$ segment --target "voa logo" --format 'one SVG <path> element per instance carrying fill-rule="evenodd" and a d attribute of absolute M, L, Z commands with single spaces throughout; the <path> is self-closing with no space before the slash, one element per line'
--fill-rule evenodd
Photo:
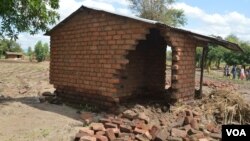
<path fill-rule="evenodd" d="M 227 135 L 229 136 L 233 135 L 234 136 L 246 136 L 245 130 L 244 129 L 238 130 L 240 129 L 226 129 Z"/>

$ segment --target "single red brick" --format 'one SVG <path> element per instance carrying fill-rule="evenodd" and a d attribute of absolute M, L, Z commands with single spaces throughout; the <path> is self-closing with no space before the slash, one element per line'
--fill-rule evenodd
<path fill-rule="evenodd" d="M 101 123 L 91 123 L 90 125 L 91 129 L 93 129 L 95 131 L 105 131 L 105 128 L 103 124 Z"/>
<path fill-rule="evenodd" d="M 134 130 L 134 133 L 137 134 L 144 134 L 148 131 L 146 130 L 140 129 L 136 127 Z"/>
<path fill-rule="evenodd" d="M 159 129 L 158 127 L 154 126 L 149 130 L 149 131 L 152 136 L 153 140 L 155 138 L 156 134 Z"/>
<path fill-rule="evenodd" d="M 199 128 L 199 126 L 197 120 L 194 118 L 191 122 L 190 124 L 192 128 L 196 129 L 197 131 Z"/>
<path fill-rule="evenodd" d="M 100 122 L 104 124 L 105 123 L 110 122 L 112 121 L 108 118 L 102 118 L 98 121 Z"/>
<path fill-rule="evenodd" d="M 95 135 L 95 136 L 97 140 L 98 141 L 108 141 L 108 138 L 106 136 L 100 135 Z"/>
<path fill-rule="evenodd" d="M 98 131 L 97 130 L 96 135 L 105 135 L 105 131 Z"/>
<path fill-rule="evenodd" d="M 184 120 L 184 124 L 186 125 L 191 123 L 193 119 L 194 118 L 190 116 L 186 116 Z"/>
<path fill-rule="evenodd" d="M 172 128 L 171 133 L 172 136 L 175 137 L 182 137 L 183 138 L 187 136 L 187 132 L 186 131 L 175 128 Z"/>
<path fill-rule="evenodd" d="M 106 128 L 117 128 L 117 124 L 109 123 L 105 123 L 104 126 Z"/>
<path fill-rule="evenodd" d="M 106 131 L 106 135 L 109 139 L 109 140 L 113 141 L 112 140 L 116 139 L 116 137 L 113 130 L 111 129 L 107 129 Z"/>
<path fill-rule="evenodd" d="M 132 132 L 132 130 L 131 126 L 123 124 L 121 124 L 120 127 L 121 132 L 130 133 Z"/>
<path fill-rule="evenodd" d="M 80 139 L 80 141 L 96 141 L 97 140 L 96 137 L 92 136 L 82 136 Z"/>
<path fill-rule="evenodd" d="M 81 127 L 79 130 L 79 133 L 86 133 L 90 135 L 94 135 L 94 131 L 89 129 L 90 128 L 85 127 Z"/>

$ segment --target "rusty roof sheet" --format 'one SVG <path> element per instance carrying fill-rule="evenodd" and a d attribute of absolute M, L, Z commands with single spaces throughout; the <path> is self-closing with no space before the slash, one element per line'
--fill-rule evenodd
<path fill-rule="evenodd" d="M 220 45 L 233 51 L 237 51 L 242 52 L 244 51 L 239 47 L 239 45 L 225 40 L 213 37 L 200 34 L 187 30 L 170 26 L 158 21 L 151 20 L 138 17 L 134 16 L 124 15 L 126 14 L 120 14 L 108 11 L 101 9 L 86 6 L 82 6 L 74 12 L 73 13 L 58 24 L 49 31 L 44 34 L 46 35 L 50 35 L 51 32 L 59 26 L 64 23 L 68 21 L 72 16 L 85 9 L 93 10 L 108 13 L 114 15 L 131 19 L 142 22 L 150 24 L 158 25 L 165 28 L 165 29 L 169 29 L 177 32 L 181 32 L 196 39 L 196 40 L 207 43 Z"/>

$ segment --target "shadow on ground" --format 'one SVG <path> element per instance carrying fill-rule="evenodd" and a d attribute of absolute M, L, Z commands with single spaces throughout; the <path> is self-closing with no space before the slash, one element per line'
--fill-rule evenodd
<path fill-rule="evenodd" d="M 80 120 L 79 116 L 80 115 L 76 114 L 78 110 L 68 106 L 66 106 L 63 104 L 60 105 L 52 104 L 46 102 L 42 103 L 39 101 L 39 97 L 34 97 L 36 96 L 30 97 L 18 97 L 20 98 L 5 97 L 1 96 L 0 99 L 0 105 L 4 106 L 5 105 L 9 105 L 9 103 L 14 102 L 19 102 L 23 104 L 27 105 L 31 107 L 36 108 L 40 110 L 45 111 L 56 113 L 76 120 Z"/>

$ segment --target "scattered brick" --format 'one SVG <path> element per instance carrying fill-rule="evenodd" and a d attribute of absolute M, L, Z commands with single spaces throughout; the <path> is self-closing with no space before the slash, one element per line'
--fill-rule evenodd
<path fill-rule="evenodd" d="M 130 133 L 132 132 L 132 127 L 131 126 L 122 124 L 121 126 L 120 124 L 120 130 L 121 132 Z"/>
<path fill-rule="evenodd" d="M 176 137 L 182 137 L 183 138 L 187 136 L 187 132 L 186 131 L 175 128 L 172 128 L 171 132 L 171 136 Z"/>
<path fill-rule="evenodd" d="M 123 117 L 130 119 L 134 119 L 138 114 L 131 110 L 127 110 L 123 112 Z"/>
<path fill-rule="evenodd" d="M 112 141 L 112 140 L 116 139 L 116 137 L 113 130 L 111 129 L 107 129 L 106 131 L 106 135 L 108 138 L 108 139 Z"/>
<path fill-rule="evenodd" d="M 108 141 L 108 138 L 106 136 L 100 135 L 95 135 L 95 136 L 97 140 L 98 141 Z"/>
<path fill-rule="evenodd" d="M 157 132 L 155 137 L 155 141 L 165 141 L 168 137 L 170 135 L 168 131 L 168 128 L 163 128 L 161 129 Z"/>
<path fill-rule="evenodd" d="M 97 139 L 93 136 L 82 136 L 80 139 L 80 141 L 97 141 Z"/>
<path fill-rule="evenodd" d="M 117 128 L 118 127 L 117 124 L 109 123 L 105 123 L 104 126 L 106 128 Z"/>
<path fill-rule="evenodd" d="M 90 128 L 85 127 L 81 127 L 79 130 L 79 133 L 86 133 L 90 135 L 94 135 L 94 131 L 89 129 Z"/>
<path fill-rule="evenodd" d="M 95 131 L 105 131 L 105 128 L 103 124 L 101 123 L 92 123 L 89 125 L 91 126 L 89 127 Z"/>
<path fill-rule="evenodd" d="M 138 134 L 135 136 L 137 140 L 142 141 L 150 141 L 147 137 L 141 134 Z"/>
<path fill-rule="evenodd" d="M 193 118 L 190 124 L 192 128 L 198 130 L 199 129 L 199 125 L 198 124 L 197 119 Z"/>

